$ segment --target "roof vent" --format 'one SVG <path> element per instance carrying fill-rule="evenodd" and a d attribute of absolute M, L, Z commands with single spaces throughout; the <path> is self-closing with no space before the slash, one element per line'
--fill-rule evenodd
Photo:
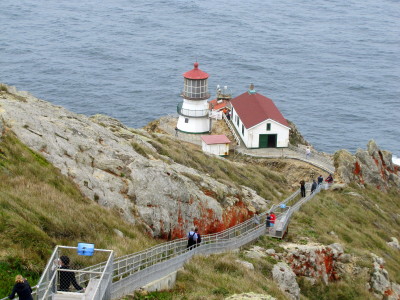
<path fill-rule="evenodd" d="M 256 90 L 255 90 L 253 82 L 252 84 L 251 82 L 248 93 L 251 94 L 256 94 Z"/>

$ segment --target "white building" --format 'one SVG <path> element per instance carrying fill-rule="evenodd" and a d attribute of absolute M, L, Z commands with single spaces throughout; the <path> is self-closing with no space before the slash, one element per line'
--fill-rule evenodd
<path fill-rule="evenodd" d="M 203 135 L 205 136 L 201 136 L 202 142 L 202 148 L 203 152 L 205 152 L 221 156 L 225 156 L 229 155 L 229 144 L 232 142 L 224 135 Z"/>
<path fill-rule="evenodd" d="M 232 110 L 232 118 L 231 120 L 243 142 L 247 148 L 267 148 L 288 147 L 289 143 L 289 132 L 290 128 L 288 123 L 276 106 L 272 100 L 256 92 L 253 85 L 251 85 L 250 90 L 231 100 Z"/>
<path fill-rule="evenodd" d="M 209 117 L 209 106 L 207 99 L 211 96 L 208 92 L 208 79 L 209 75 L 205 72 L 201 71 L 198 67 L 197 61 L 194 65 L 194 69 L 184 73 L 184 89 L 182 93 L 183 103 L 179 103 L 177 109 L 179 116 L 177 126 L 177 130 L 187 133 L 192 133 L 196 134 L 203 133 L 209 133 L 211 129 L 211 120 Z"/>

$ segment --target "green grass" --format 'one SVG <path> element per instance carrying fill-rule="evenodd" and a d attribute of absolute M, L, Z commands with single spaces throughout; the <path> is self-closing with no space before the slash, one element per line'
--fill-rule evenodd
<path fill-rule="evenodd" d="M 267 293 L 280 299 L 284 299 L 283 294 L 269 276 L 265 276 L 265 273 L 270 273 L 270 271 L 263 272 L 263 270 L 270 269 L 271 263 L 266 260 L 259 261 L 254 265 L 257 270 L 253 271 L 247 269 L 235 261 L 238 257 L 237 254 L 229 253 L 225 254 L 195 257 L 185 264 L 184 270 L 178 271 L 176 285 L 174 289 L 170 291 L 171 299 L 224 299 L 230 295 L 251 292 L 263 294 Z"/>
<path fill-rule="evenodd" d="M 324 191 L 311 201 L 302 207 L 300 211 L 294 215 L 294 218 L 290 225 L 289 238 L 296 243 L 303 237 L 307 237 L 314 241 L 329 244 L 336 242 L 341 243 L 347 252 L 357 255 L 361 261 L 373 261 L 369 254 L 372 252 L 384 258 L 386 262 L 385 268 L 388 270 L 392 281 L 400 282 L 400 252 L 387 244 L 393 236 L 399 238 L 400 226 L 400 193 L 396 190 L 392 190 L 387 193 L 382 192 L 372 187 L 362 189 L 355 186 L 350 186 L 342 191 Z M 350 192 L 356 193 L 361 196 L 352 196 Z"/>
<path fill-rule="evenodd" d="M 188 143 L 183 148 L 181 142 L 179 143 L 174 139 L 167 137 L 160 137 L 154 134 L 153 135 L 154 140 L 150 141 L 151 145 L 156 149 L 159 155 L 167 156 L 175 162 L 195 169 L 210 176 L 222 183 L 238 187 L 242 185 L 252 188 L 263 198 L 274 201 L 281 201 L 283 197 L 289 194 L 288 184 L 284 176 L 280 173 L 269 170 L 268 167 L 255 163 L 246 163 L 235 162 L 230 159 L 224 159 L 204 154 L 199 147 Z M 220 195 L 219 198 L 224 198 L 225 195 Z"/>
<path fill-rule="evenodd" d="M 84 197 L 75 184 L 64 176 L 41 155 L 29 149 L 10 134 L 2 137 L 0 145 L 0 297 L 7 295 L 12 287 L 15 275 L 20 273 L 28 278 L 32 286 L 35 284 L 56 244 L 74 246 L 83 241 L 95 243 L 96 247 L 115 250 L 117 256 L 141 250 L 157 243 L 151 239 L 137 227 L 125 222 L 115 210 L 105 208 Z M 125 237 L 121 238 L 114 233 L 113 229 L 117 229 L 124 233 Z"/>

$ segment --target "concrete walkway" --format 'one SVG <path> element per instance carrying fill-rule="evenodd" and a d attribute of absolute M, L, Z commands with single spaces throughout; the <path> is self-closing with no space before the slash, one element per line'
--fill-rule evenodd
<path fill-rule="evenodd" d="M 313 152 L 309 158 L 306 159 L 305 150 L 296 147 L 284 148 L 266 148 L 252 149 L 248 149 L 244 147 L 239 147 L 235 150 L 239 153 L 253 157 L 272 158 L 294 159 L 302 161 L 312 165 L 320 169 L 333 174 L 335 170 L 332 160 L 327 157 L 322 155 L 317 152 Z"/>
<path fill-rule="evenodd" d="M 294 159 L 299 160 L 314 166 L 322 170 L 333 174 L 335 170 L 332 159 L 330 157 L 313 150 L 310 157 L 306 159 L 305 149 L 299 147 L 291 146 L 288 148 L 268 148 L 248 149 L 241 142 L 241 145 L 234 147 L 235 152 L 253 157 L 268 158 L 273 158 Z M 201 134 L 189 134 L 175 131 L 175 129 L 177 118 L 170 116 L 160 119 L 160 128 L 170 135 L 180 140 L 192 143 L 201 146 Z"/>

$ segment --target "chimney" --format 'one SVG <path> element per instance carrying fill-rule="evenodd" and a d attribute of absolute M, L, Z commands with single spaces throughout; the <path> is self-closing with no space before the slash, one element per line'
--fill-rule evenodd
<path fill-rule="evenodd" d="M 253 83 L 251 83 L 249 89 L 248 93 L 251 94 L 255 94 L 256 93 L 255 88 Z"/>

